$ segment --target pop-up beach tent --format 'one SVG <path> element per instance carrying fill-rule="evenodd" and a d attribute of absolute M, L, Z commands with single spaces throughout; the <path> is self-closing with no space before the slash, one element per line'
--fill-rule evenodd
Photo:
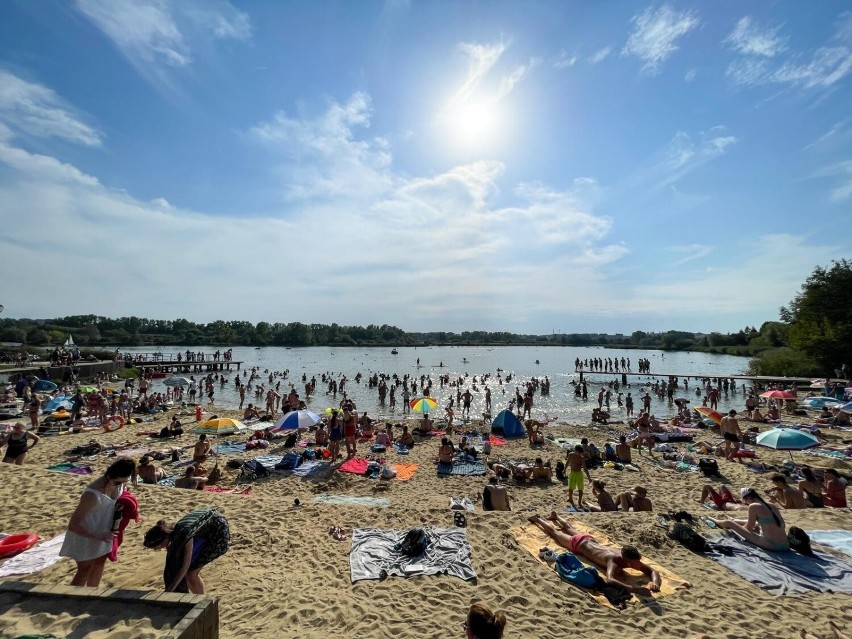
<path fill-rule="evenodd" d="M 491 429 L 492 433 L 499 434 L 507 438 L 515 438 L 524 437 L 526 432 L 524 427 L 516 415 L 507 409 L 504 409 L 494 418 Z"/>

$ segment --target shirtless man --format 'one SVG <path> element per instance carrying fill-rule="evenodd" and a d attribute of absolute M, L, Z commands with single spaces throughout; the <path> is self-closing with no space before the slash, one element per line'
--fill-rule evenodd
<path fill-rule="evenodd" d="M 620 494 L 617 500 L 623 511 L 627 512 L 632 508 L 633 512 L 645 511 L 649 512 L 653 510 L 651 500 L 647 498 L 647 490 L 641 486 L 635 486 L 632 492 L 628 491 Z"/>
<path fill-rule="evenodd" d="M 654 457 L 653 451 L 654 437 L 651 431 L 651 424 L 649 412 L 643 412 L 640 417 L 634 424 L 638 432 L 637 447 L 641 456 L 642 452 L 642 446 L 647 445 L 650 455 Z"/>
<path fill-rule="evenodd" d="M 179 488 L 195 490 L 201 490 L 208 479 L 206 476 L 200 476 L 196 475 L 196 469 L 192 464 L 186 468 L 184 476 L 175 480 L 175 487 Z"/>
<path fill-rule="evenodd" d="M 615 450 L 618 461 L 625 464 L 628 463 L 632 463 L 632 455 L 630 446 L 626 442 L 626 436 L 621 435 L 619 439 L 619 444 L 616 445 Z"/>
<path fill-rule="evenodd" d="M 433 422 L 429 418 L 428 413 L 424 413 L 423 417 L 418 426 L 414 430 L 422 435 L 427 435 L 432 432 L 432 428 Z"/>
<path fill-rule="evenodd" d="M 801 509 L 810 507 L 810 503 L 802 492 L 788 484 L 786 478 L 783 474 L 778 473 L 770 477 L 774 487 L 768 490 L 769 498 L 770 502 L 780 505 L 787 509 Z"/>
<path fill-rule="evenodd" d="M 732 409 L 727 416 L 723 417 L 720 424 L 720 433 L 724 440 L 724 457 L 728 459 L 733 459 L 733 454 L 739 450 L 739 442 L 741 441 L 742 435 L 736 416 L 736 411 Z"/>
<path fill-rule="evenodd" d="M 659 592 L 662 581 L 660 574 L 641 561 L 641 554 L 634 546 L 624 546 L 620 552 L 614 548 L 601 545 L 589 534 L 579 532 L 559 516 L 556 512 L 552 512 L 547 521 L 539 515 L 530 516 L 529 521 L 538 526 L 560 546 L 606 570 L 605 581 L 620 586 L 635 594 L 647 596 L 654 592 Z M 629 568 L 640 572 L 651 580 L 647 586 L 635 586 L 627 583 L 625 568 Z"/>
<path fill-rule="evenodd" d="M 542 458 L 538 457 L 535 460 L 532 470 L 531 476 L 534 481 L 541 480 L 545 480 L 552 483 L 553 473 L 550 463 L 544 464 Z"/>
<path fill-rule="evenodd" d="M 254 405 L 250 403 L 244 412 L 243 419 L 244 421 L 255 420 L 259 420 L 260 418 L 259 412 L 257 410 Z"/>
<path fill-rule="evenodd" d="M 464 394 L 461 396 L 462 402 L 463 400 L 462 417 L 466 414 L 469 419 L 470 415 L 470 410 L 472 398 L 472 395 L 469 390 L 465 390 Z"/>
<path fill-rule="evenodd" d="M 483 510 L 500 511 L 511 511 L 510 498 L 507 489 L 499 483 L 499 478 L 495 476 L 489 480 L 489 484 L 484 487 L 483 492 Z"/>
<path fill-rule="evenodd" d="M 137 468 L 139 477 L 141 478 L 143 484 L 155 484 L 161 479 L 165 478 L 167 475 L 165 470 L 151 463 L 151 458 L 147 455 L 143 455 Z"/>
<path fill-rule="evenodd" d="M 573 492 L 575 488 L 578 490 L 578 504 L 579 508 L 583 508 L 583 494 L 584 488 L 583 471 L 590 482 L 592 481 L 586 463 L 586 459 L 582 445 L 577 444 L 572 452 L 567 453 L 566 458 L 566 464 L 569 470 L 569 485 L 568 500 L 571 507 L 577 508 L 574 503 L 573 498 Z"/>
<path fill-rule="evenodd" d="M 199 463 L 205 461 L 208 456 L 215 456 L 210 443 L 207 439 L 207 435 L 204 434 L 199 435 L 199 439 L 194 446 L 193 461 Z"/>

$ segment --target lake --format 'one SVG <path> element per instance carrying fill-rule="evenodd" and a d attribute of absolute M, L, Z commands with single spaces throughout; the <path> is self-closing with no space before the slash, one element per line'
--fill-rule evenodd
<path fill-rule="evenodd" d="M 471 388 L 473 376 L 477 376 L 479 391 L 474 393 L 472 416 L 478 417 L 484 409 L 484 388 L 480 376 L 491 373 L 487 385 L 491 388 L 493 413 L 505 407 L 515 394 L 516 383 L 522 384 L 534 377 L 541 379 L 547 376 L 551 383 L 550 396 L 535 395 L 533 417 L 558 417 L 560 421 L 588 423 L 601 384 L 622 377 L 616 374 L 586 372 L 590 401 L 584 402 L 574 397 L 571 381 L 580 379 L 574 369 L 574 358 L 630 358 L 633 372 L 638 370 L 637 361 L 644 357 L 651 361 L 651 374 L 643 376 L 628 376 L 629 387 L 621 389 L 625 396 L 631 391 L 637 407 L 641 405 L 638 399 L 655 379 L 663 380 L 666 373 L 721 377 L 747 372 L 749 358 L 696 352 L 666 352 L 650 350 L 624 350 L 603 348 L 514 346 L 500 347 L 433 347 L 400 347 L 398 355 L 392 355 L 390 347 L 312 347 L 291 349 L 282 347 L 233 347 L 233 360 L 245 362 L 239 374 L 244 381 L 249 378 L 243 374 L 255 366 L 261 371 L 290 371 L 279 392 L 289 392 L 289 383 L 294 383 L 298 394 L 303 395 L 302 375 L 318 379 L 316 394 L 307 400 L 309 408 L 316 413 L 337 405 L 341 397 L 328 396 L 321 380 L 323 372 L 336 378 L 345 375 L 347 379 L 346 391 L 361 411 L 367 411 L 373 416 L 392 416 L 388 409 L 380 407 L 376 389 L 367 389 L 367 379 L 373 372 L 433 378 L 432 395 L 444 406 L 455 393 L 455 388 L 439 389 L 437 377 L 449 373 L 451 380 L 467 374 L 462 388 Z M 226 375 L 228 382 L 223 388 L 216 384 L 215 405 L 235 409 L 240 402 L 233 380 L 238 373 L 233 369 Z M 735 395 L 720 398 L 719 410 L 742 409 L 746 400 L 741 390 Z M 700 405 L 703 394 L 695 396 L 696 381 L 691 379 L 686 392 L 681 378 L 678 396 L 688 397 L 694 405 Z M 673 408 L 653 397 L 652 412 L 658 416 L 673 414 Z M 186 347 L 164 347 L 156 350 L 165 354 L 185 353 Z M 613 392 L 612 413 L 614 419 L 624 418 L 624 410 L 618 409 Z M 151 347 L 123 348 L 122 353 L 152 352 Z M 189 349 L 198 352 L 212 353 L 217 347 L 196 347 Z M 246 402 L 266 404 L 248 392 Z M 396 415 L 401 416 L 401 395 L 398 391 Z M 152 388 L 156 391 L 165 389 L 158 379 Z M 353 382 L 358 371 L 364 376 L 360 384 Z M 497 368 L 502 369 L 503 384 L 497 380 Z M 263 377 L 254 384 L 268 383 L 268 377 Z M 511 383 L 505 383 L 506 376 L 512 374 Z"/>

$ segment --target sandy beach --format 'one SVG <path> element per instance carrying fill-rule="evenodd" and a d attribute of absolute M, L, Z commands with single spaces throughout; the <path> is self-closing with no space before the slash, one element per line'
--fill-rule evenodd
<path fill-rule="evenodd" d="M 380 481 L 326 469 L 306 478 L 274 476 L 254 482 L 249 497 L 140 485 L 132 490 L 139 500 L 142 524 L 129 526 L 117 562 L 106 565 L 102 586 L 136 589 L 162 589 L 163 552 L 143 549 L 143 532 L 161 518 L 172 522 L 199 506 L 217 506 L 231 522 L 232 544 L 228 553 L 204 569 L 209 593 L 219 598 L 221 637 L 431 637 L 464 636 L 461 626 L 470 603 L 480 601 L 506 613 L 508 637 L 611 636 L 634 637 L 685 637 L 697 632 L 720 638 L 798 637 L 801 629 L 827 634 L 829 619 L 847 627 L 852 620 L 847 594 L 771 595 L 714 562 L 691 553 L 673 541 L 655 523 L 659 512 L 686 510 L 698 518 L 712 514 L 697 504 L 704 476 L 658 468 L 645 457 L 635 457 L 640 472 L 594 469 L 591 477 L 604 480 L 612 494 L 640 485 L 647 487 L 655 513 L 566 514 L 567 490 L 563 483 L 519 485 L 508 481 L 513 512 L 483 512 L 478 496 L 488 477 L 438 477 L 434 461 L 439 441 L 424 439 L 405 457 L 391 451 L 386 456 L 390 463 L 415 463 L 420 466 L 409 481 Z M 511 531 L 526 525 L 528 516 L 555 510 L 601 532 L 618 544 L 634 543 L 644 555 L 692 586 L 618 610 L 604 606 L 579 589 L 560 580 L 554 571 L 522 548 Z M 170 412 L 152 422 L 127 426 L 117 432 L 43 437 L 22 467 L 0 464 L 0 532 L 34 531 L 44 540 L 62 533 L 85 485 L 106 468 L 113 458 L 102 454 L 76 462 L 93 466 L 95 474 L 82 477 L 46 469 L 64 460 L 63 451 L 95 439 L 104 446 L 127 443 L 129 449 L 164 450 L 172 446 L 136 433 L 161 428 Z M 406 529 L 417 526 L 451 528 L 454 514 L 448 507 L 450 496 L 470 496 L 476 511 L 465 513 L 476 579 L 469 581 L 443 575 L 351 582 L 349 555 L 353 528 Z M 61 614 L 29 618 L 14 607 L 0 614 L 0 636 L 42 631 L 70 637 L 85 615 Z M 810 509 L 783 512 L 787 523 L 809 530 L 849 529 L 849 510 Z M 552 442 L 534 450 L 524 437 L 493 448 L 491 459 L 533 460 L 537 456 L 557 462 L 566 452 Z M 744 465 L 719 459 L 720 468 L 732 486 L 769 487 L 768 476 L 748 472 Z M 43 584 L 68 584 L 74 572 L 74 561 L 63 560 L 39 572 L 14 579 Z M 550 437 L 587 437 L 603 448 L 609 428 L 551 425 L 545 431 Z M 384 508 L 314 503 L 315 496 L 324 494 L 387 498 L 391 506 Z M 140 613 L 131 634 L 94 632 L 86 637 L 117 636 L 148 637 L 158 622 Z M 849 471 L 848 462 L 796 454 L 797 462 Z M 781 464 L 788 454 L 760 449 L 759 462 Z M 225 473 L 219 487 L 235 486 L 238 472 L 219 465 Z M 348 537 L 340 542 L 328 533 L 332 526 L 343 527 Z M 177 443 L 188 448 L 197 438 L 188 431 Z M 264 453 L 282 453 L 280 440 Z M 258 454 L 249 452 L 220 459 L 248 458 Z M 220 415 L 237 416 L 234 411 L 216 411 Z"/>

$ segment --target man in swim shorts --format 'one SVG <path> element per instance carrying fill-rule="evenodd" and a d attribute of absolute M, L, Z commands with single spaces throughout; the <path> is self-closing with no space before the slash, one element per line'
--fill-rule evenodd
<path fill-rule="evenodd" d="M 662 581 L 660 574 L 642 561 L 640 552 L 634 546 L 624 546 L 619 552 L 616 548 L 605 546 L 596 541 L 593 536 L 576 530 L 556 513 L 552 512 L 547 520 L 536 514 L 528 519 L 540 528 L 560 546 L 585 559 L 606 571 L 605 580 L 612 584 L 618 585 L 633 593 L 646 596 L 659 591 Z M 626 582 L 625 567 L 638 571 L 650 579 L 648 586 L 636 586 Z"/>
<path fill-rule="evenodd" d="M 569 468 L 569 473 L 568 477 L 569 485 L 568 500 L 570 506 L 574 508 L 583 508 L 583 495 L 584 485 L 583 470 L 590 483 L 591 481 L 582 445 L 577 444 L 574 448 L 574 451 L 567 454 L 566 459 L 566 464 Z M 573 499 L 573 490 L 578 489 L 578 506 L 575 506 Z"/>
<path fill-rule="evenodd" d="M 720 424 L 720 433 L 723 437 L 724 441 L 724 457 L 728 459 L 733 459 L 733 455 L 739 450 L 742 437 L 735 410 L 730 410 L 727 416 L 722 418 Z"/>

